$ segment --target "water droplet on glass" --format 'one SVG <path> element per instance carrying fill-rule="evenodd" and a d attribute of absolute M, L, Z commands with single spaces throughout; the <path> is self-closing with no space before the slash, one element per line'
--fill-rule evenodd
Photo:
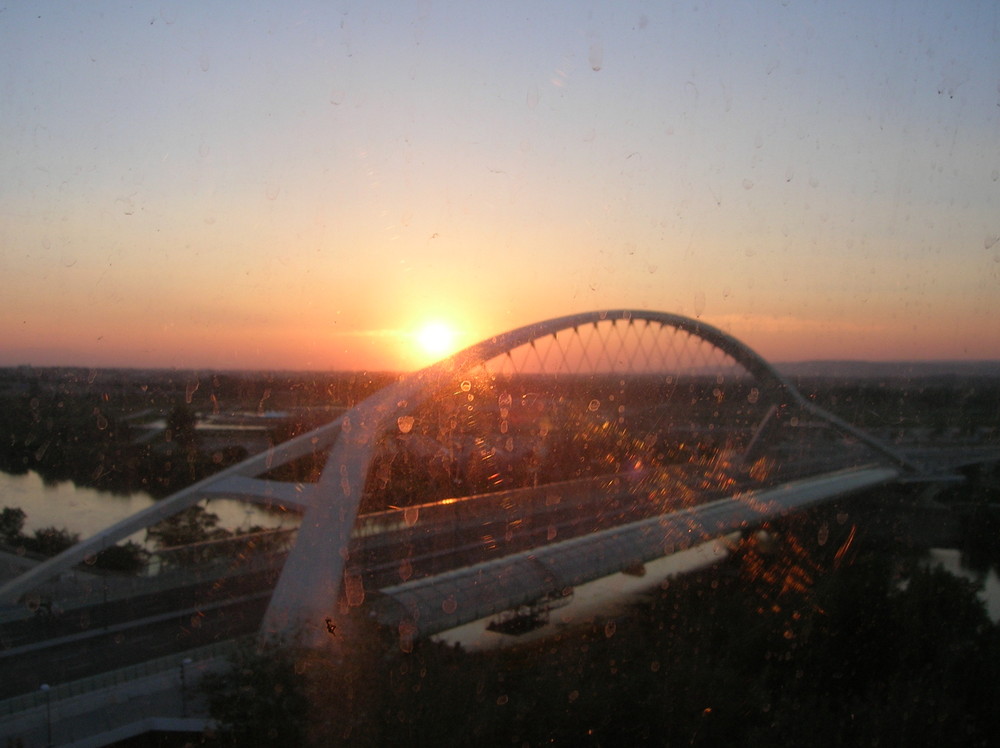
<path fill-rule="evenodd" d="M 135 213 L 135 208 L 133 200 L 129 197 L 119 197 L 115 202 L 121 204 L 123 213 L 130 216 Z"/>
<path fill-rule="evenodd" d="M 526 97 L 526 104 L 529 109 L 534 110 L 537 106 L 539 102 L 539 93 L 537 85 L 532 85 L 528 90 Z"/>
<path fill-rule="evenodd" d="M 592 70 L 596 72 L 601 70 L 603 59 L 603 45 L 599 39 L 595 38 L 591 40 L 588 59 L 591 66 Z"/>
<path fill-rule="evenodd" d="M 465 392 L 469 392 L 471 389 L 471 382 L 467 380 L 463 380 L 460 386 L 461 391 Z"/>
<path fill-rule="evenodd" d="M 405 434 L 410 433 L 414 425 L 415 420 L 413 416 L 400 416 L 397 420 L 397 425 L 401 433 Z"/>
<path fill-rule="evenodd" d="M 347 602 L 350 607 L 357 607 L 363 604 L 365 599 L 365 592 L 363 580 L 360 574 L 356 573 L 345 572 L 344 577 L 344 591 Z"/>
<path fill-rule="evenodd" d="M 695 293 L 694 302 L 694 316 L 699 318 L 704 311 L 706 303 L 706 297 L 704 291 L 699 291 Z"/>
<path fill-rule="evenodd" d="M 596 399 L 592 399 L 588 405 L 588 411 L 594 412 L 598 410 L 600 406 L 600 402 Z"/>

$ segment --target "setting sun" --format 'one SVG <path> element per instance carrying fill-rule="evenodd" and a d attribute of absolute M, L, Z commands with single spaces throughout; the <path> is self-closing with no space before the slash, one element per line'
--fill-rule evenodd
<path fill-rule="evenodd" d="M 431 357 L 442 357 L 449 354 L 453 351 L 456 340 L 456 333 L 453 327 L 440 321 L 434 321 L 426 324 L 416 332 L 416 341 L 422 353 Z"/>

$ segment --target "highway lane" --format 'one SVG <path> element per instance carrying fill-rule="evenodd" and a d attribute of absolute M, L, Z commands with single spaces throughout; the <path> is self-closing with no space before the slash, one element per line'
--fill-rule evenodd
<path fill-rule="evenodd" d="M 369 517 L 383 526 L 381 532 L 353 538 L 345 573 L 362 583 L 365 590 L 374 590 L 444 573 L 450 570 L 486 562 L 645 519 L 706 504 L 732 494 L 765 488 L 771 483 L 750 478 L 745 471 L 713 469 L 698 463 L 671 466 L 655 471 L 645 471 L 501 492 L 420 506 Z M 840 465 L 814 459 L 809 468 L 815 472 L 829 472 Z M 785 470 L 781 477 L 787 480 L 799 474 Z"/>
<path fill-rule="evenodd" d="M 201 606 L 177 609 L 170 613 L 129 621 L 79 637 L 64 637 L 51 641 L 43 648 L 23 647 L 0 654 L 0 668 L 5 676 L 0 682 L 0 699 L 36 690 L 44 683 L 55 685 L 102 673 L 215 642 L 227 640 L 255 632 L 259 626 L 271 594 L 270 589 L 238 598 Z"/>
<path fill-rule="evenodd" d="M 0 623 L 0 661 L 8 652 L 48 641 L 69 637 L 84 638 L 110 626 L 123 625 L 131 621 L 143 620 L 182 609 L 208 604 L 221 599 L 249 594 L 272 588 L 280 572 L 281 560 L 273 568 L 244 573 L 240 567 L 233 567 L 229 574 L 167 589 L 158 589 L 124 598 L 61 609 L 58 600 L 47 601 L 32 613 L 25 608 L 24 617 Z"/>

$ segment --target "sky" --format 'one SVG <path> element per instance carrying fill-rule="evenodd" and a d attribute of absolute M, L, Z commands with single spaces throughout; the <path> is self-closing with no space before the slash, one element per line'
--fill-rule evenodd
<path fill-rule="evenodd" d="M 1000 359 L 1000 5 L 992 0 L 885 2 L 377 2 L 79 2 L 35 0 L 0 9 L 0 365 L 164 366 L 227 369 L 408 369 L 430 362 L 425 327 L 433 321 L 452 330 L 452 347 L 470 344 L 515 327 L 575 312 L 616 308 L 649 309 L 695 316 L 734 335 L 772 361 L 823 359 Z"/>

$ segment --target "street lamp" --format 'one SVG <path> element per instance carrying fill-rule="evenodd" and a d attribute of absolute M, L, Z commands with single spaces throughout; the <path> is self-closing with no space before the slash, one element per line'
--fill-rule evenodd
<path fill-rule="evenodd" d="M 46 700 L 46 713 L 47 717 L 46 721 L 47 735 L 46 746 L 53 746 L 52 735 L 51 708 L 51 696 L 49 684 L 44 683 L 40 686 L 40 690 L 45 694 Z"/>
<path fill-rule="evenodd" d="M 187 701 L 186 678 L 186 666 L 192 663 L 192 658 L 184 658 L 181 663 L 180 668 L 181 687 L 182 709 L 182 717 L 187 718 Z"/>

